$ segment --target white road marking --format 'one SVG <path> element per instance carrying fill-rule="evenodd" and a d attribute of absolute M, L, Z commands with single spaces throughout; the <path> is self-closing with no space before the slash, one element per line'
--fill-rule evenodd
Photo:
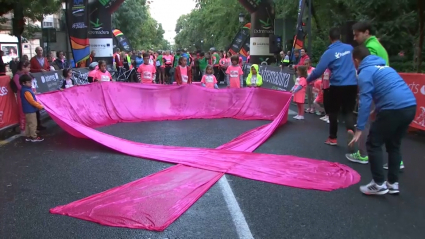
<path fill-rule="evenodd" d="M 226 175 L 224 175 L 219 181 L 219 185 L 223 194 L 225 200 L 230 213 L 238 235 L 240 239 L 254 239 L 247 222 L 242 212 L 233 192 L 227 180 Z"/>

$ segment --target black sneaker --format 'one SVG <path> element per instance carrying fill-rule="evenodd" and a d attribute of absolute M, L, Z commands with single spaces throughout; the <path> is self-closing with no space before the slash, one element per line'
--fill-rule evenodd
<path fill-rule="evenodd" d="M 38 137 L 34 138 L 31 138 L 30 141 L 33 142 L 39 142 L 44 141 L 44 138 Z"/>
<path fill-rule="evenodd" d="M 400 183 L 396 182 L 392 184 L 391 184 L 387 182 L 387 187 L 389 191 L 389 194 L 399 194 L 399 184 Z"/>

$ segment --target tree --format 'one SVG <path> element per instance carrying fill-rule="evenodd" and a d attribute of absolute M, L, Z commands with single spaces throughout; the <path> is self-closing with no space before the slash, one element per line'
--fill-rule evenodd
<path fill-rule="evenodd" d="M 248 17 L 245 21 L 249 21 L 249 15 L 245 9 L 240 4 L 237 0 L 202 0 L 197 2 L 197 7 L 189 14 L 181 16 L 177 21 L 175 30 L 177 34 L 175 38 L 176 46 L 178 48 L 189 48 L 195 44 L 196 48 L 200 49 L 202 47 L 206 50 L 210 47 L 214 46 L 218 49 L 226 49 L 230 43 L 242 26 L 237 19 L 240 12 L 245 13 Z"/>
<path fill-rule="evenodd" d="M 57 12 L 61 7 L 62 0 L 36 0 L 38 1 L 30 0 L 2 0 L 0 6 L 0 17 L 7 13 L 13 10 L 17 6 L 23 6 L 23 11 L 24 17 L 28 18 L 34 21 L 43 21 L 43 15 L 50 14 Z"/>
<path fill-rule="evenodd" d="M 146 5 L 146 0 L 126 0 L 112 16 L 112 21 L 113 27 L 122 31 L 127 37 L 134 49 L 168 49 L 165 47 L 169 47 L 169 43 L 163 38 L 164 32 L 162 25 L 158 24 L 156 20 L 152 18 Z"/>

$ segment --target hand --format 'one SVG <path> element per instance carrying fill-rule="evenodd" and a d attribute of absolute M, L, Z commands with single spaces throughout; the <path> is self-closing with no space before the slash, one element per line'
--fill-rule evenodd
<path fill-rule="evenodd" d="M 41 72 L 46 72 L 46 70 L 42 69 L 41 68 Z"/>
<path fill-rule="evenodd" d="M 369 117 L 371 121 L 375 121 L 376 117 L 376 113 L 377 112 L 373 111 L 371 112 Z"/>
<path fill-rule="evenodd" d="M 362 131 L 360 130 L 356 130 L 356 131 L 353 138 L 349 144 L 347 145 L 351 147 L 355 144 L 356 142 L 357 144 L 357 142 L 360 138 L 362 134 Z"/>

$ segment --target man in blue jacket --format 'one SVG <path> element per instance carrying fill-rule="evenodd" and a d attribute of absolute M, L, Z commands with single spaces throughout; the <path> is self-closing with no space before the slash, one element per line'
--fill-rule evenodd
<path fill-rule="evenodd" d="M 352 54 L 353 46 L 340 42 L 340 32 L 339 28 L 332 28 L 329 33 L 331 44 L 322 56 L 317 66 L 309 76 L 306 81 L 309 83 L 321 77 L 327 68 L 331 71 L 329 94 L 329 112 L 328 112 L 330 124 L 329 132 L 329 136 L 325 143 L 329 145 L 337 145 L 338 116 L 340 108 L 345 116 L 346 127 L 349 137 L 348 143 L 350 142 L 354 134 L 354 111 L 357 95 L 357 84 L 356 71 L 352 59 Z"/>
<path fill-rule="evenodd" d="M 369 117 L 376 118 L 371 126 L 366 145 L 373 179 L 369 184 L 360 187 L 361 192 L 365 194 L 382 195 L 387 193 L 394 194 L 399 194 L 399 188 L 398 177 L 400 165 L 402 158 L 400 151 L 401 141 L 414 117 L 416 113 L 416 100 L 411 90 L 405 82 L 394 69 L 386 65 L 385 60 L 375 55 L 371 55 L 368 49 L 364 46 L 359 46 L 354 49 L 353 54 L 354 63 L 358 71 L 359 93 L 360 95 L 357 125 L 357 129 L 352 141 L 349 144 L 352 145 L 358 141 L 361 136 Z M 384 144 L 388 153 L 388 173 L 387 182 L 385 179 L 383 166 L 384 165 L 382 147 Z M 372 102 L 376 105 L 374 112 L 370 113 Z"/>

